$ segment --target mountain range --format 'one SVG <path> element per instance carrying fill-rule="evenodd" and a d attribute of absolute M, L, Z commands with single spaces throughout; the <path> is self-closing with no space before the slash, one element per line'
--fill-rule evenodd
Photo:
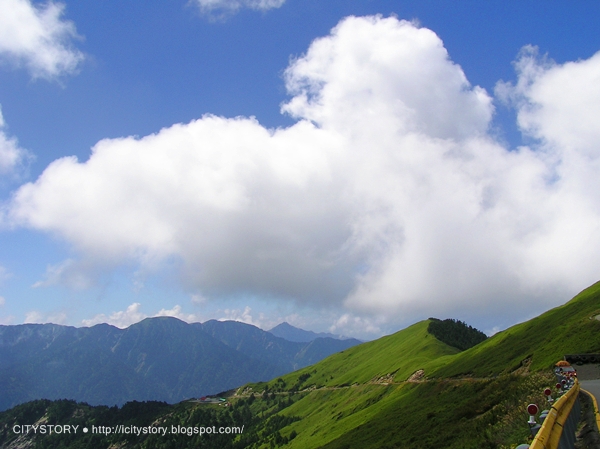
<path fill-rule="evenodd" d="M 83 447 L 117 447 L 125 449 L 171 448 L 240 449 L 380 449 L 384 448 L 427 449 L 506 449 L 527 442 L 530 435 L 526 405 L 534 402 L 542 408 L 549 407 L 544 390 L 555 383 L 553 365 L 568 353 L 600 353 L 600 283 L 596 283 L 565 304 L 487 338 L 476 330 L 456 320 L 424 320 L 394 334 L 342 350 L 314 364 L 264 382 L 248 383 L 227 394 L 227 404 L 210 404 L 188 401 L 177 404 L 129 402 L 120 408 L 94 407 L 72 401 L 32 401 L 0 413 L 0 447 L 11 449 L 26 447 L 78 448 Z M 223 426 L 244 427 L 241 434 L 214 434 L 172 433 L 165 435 L 88 434 L 43 436 L 14 434 L 14 424 L 30 424 L 57 422 L 73 425 L 111 425 L 162 426 L 166 429 L 190 429 Z M 213 323 L 215 336 L 221 325 Z"/>
<path fill-rule="evenodd" d="M 329 355 L 359 343 L 359 340 L 339 340 L 331 338 L 317 338 L 309 342 L 292 342 L 275 336 L 252 325 L 233 321 L 213 321 L 189 324 L 172 317 L 159 317 L 146 319 L 124 330 L 104 323 L 88 328 L 78 328 L 53 324 L 29 324 L 0 327 L 0 411 L 23 402 L 40 398 L 55 399 L 67 398 L 92 404 L 119 405 L 132 400 L 155 400 L 173 402 L 223 391 L 251 381 L 268 380 L 314 363 Z"/>
<path fill-rule="evenodd" d="M 343 340 L 348 338 L 341 336 L 325 332 L 316 333 L 312 331 L 307 331 L 293 326 L 286 322 L 284 322 L 267 331 L 270 333 L 278 337 L 283 338 L 289 341 L 298 342 L 309 342 L 319 338 L 331 338 Z"/>

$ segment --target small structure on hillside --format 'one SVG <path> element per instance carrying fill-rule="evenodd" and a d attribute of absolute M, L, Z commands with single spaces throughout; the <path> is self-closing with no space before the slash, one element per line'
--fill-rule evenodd
<path fill-rule="evenodd" d="M 202 396 L 204 397 L 199 398 L 196 402 L 202 403 L 213 404 L 218 403 L 216 404 L 226 403 L 226 399 L 218 397 Z"/>

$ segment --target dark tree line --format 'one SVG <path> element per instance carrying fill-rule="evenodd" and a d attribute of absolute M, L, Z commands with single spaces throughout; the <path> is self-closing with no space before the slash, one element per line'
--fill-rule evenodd
<path fill-rule="evenodd" d="M 428 332 L 434 336 L 439 340 L 462 351 L 474 346 L 488 338 L 485 334 L 477 329 L 461 321 L 453 319 L 440 320 L 435 318 L 430 318 L 430 323 L 428 327 Z"/>

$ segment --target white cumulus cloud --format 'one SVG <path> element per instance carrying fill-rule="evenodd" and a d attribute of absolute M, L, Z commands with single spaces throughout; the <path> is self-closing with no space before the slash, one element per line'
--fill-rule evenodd
<path fill-rule="evenodd" d="M 89 161 L 83 164 L 72 158 L 60 159 L 51 164 L 36 182 L 24 185 L 15 195 L 11 216 L 18 222 L 53 232 L 73 242 L 81 251 L 107 263 L 132 258 L 150 266 L 163 257 L 176 256 L 184 261 L 183 278 L 188 285 L 210 294 L 252 289 L 263 293 L 305 298 L 349 288 L 348 280 L 334 278 L 342 270 L 350 271 L 349 263 L 339 259 L 342 246 L 351 229 L 343 224 L 344 206 L 338 204 L 338 187 L 332 183 L 327 155 L 339 145 L 337 140 L 304 121 L 287 130 L 270 132 L 251 119 L 230 119 L 208 116 L 186 125 L 177 125 L 142 139 L 130 138 L 103 141 L 97 144 Z"/>
<path fill-rule="evenodd" d="M 342 335 L 381 335 L 381 329 L 377 324 L 385 321 L 382 318 L 374 319 L 370 317 L 366 317 L 354 316 L 348 313 L 345 313 L 333 322 L 334 323 L 328 329 L 330 333 Z"/>
<path fill-rule="evenodd" d="M 74 72 L 84 58 L 81 52 L 73 48 L 72 42 L 77 35 L 74 23 L 63 19 L 64 5 L 50 1 L 42 5 L 35 5 L 29 0 L 0 0 L 0 58 L 7 62 L 26 66 L 34 78 L 52 78 L 60 75 Z"/>
<path fill-rule="evenodd" d="M 291 98 L 282 109 L 298 119 L 292 127 L 273 130 L 265 128 L 253 118 L 227 118 L 208 115 L 186 124 L 177 124 L 141 138 L 107 139 L 96 143 L 87 162 L 68 157 L 54 161 L 35 182 L 23 185 L 14 195 L 6 217 L 14 224 L 48 232 L 68 241 L 83 258 L 107 266 L 136 262 L 143 268 L 170 261 L 178 268 L 183 286 L 210 299 L 240 295 L 291 300 L 307 305 L 345 308 L 349 312 L 334 324 L 335 330 L 356 327 L 373 330 L 384 325 L 378 317 L 408 323 L 416 317 L 449 314 L 461 319 L 490 316 L 506 325 L 559 302 L 599 278 L 600 210 L 597 110 L 599 57 L 560 65 L 541 60 L 526 49 L 517 63 L 517 82 L 500 84 L 497 91 L 517 108 L 520 127 L 535 139 L 535 145 L 506 149 L 487 130 L 494 111 L 492 97 L 484 89 L 471 85 L 460 67 L 451 60 L 441 40 L 432 31 L 398 19 L 375 17 L 345 18 L 329 35 L 314 41 L 305 54 L 292 62 L 284 74 Z M 249 311 L 231 310 L 230 317 L 256 323 Z M 365 312 L 376 317 L 360 321 Z"/>
<path fill-rule="evenodd" d="M 60 312 L 45 314 L 37 310 L 33 310 L 26 313 L 24 324 L 39 324 L 50 323 L 64 325 L 67 321 L 67 314 L 64 312 Z"/>
<path fill-rule="evenodd" d="M 243 310 L 239 309 L 225 309 L 223 317 L 219 318 L 220 321 L 236 321 L 241 322 L 255 326 L 264 329 L 269 328 L 271 323 L 266 324 L 266 317 L 261 312 L 258 317 L 253 317 L 252 310 L 249 306 L 245 306 Z"/>
<path fill-rule="evenodd" d="M 8 136 L 5 132 L 5 123 L 0 106 L 0 175 L 15 174 L 26 162 L 32 158 L 31 154 L 26 150 L 20 147 L 19 146 L 16 138 Z"/>
<path fill-rule="evenodd" d="M 89 319 L 82 320 L 82 326 L 89 327 L 102 323 L 107 323 L 120 328 L 124 328 L 150 317 L 141 310 L 142 304 L 137 302 L 129 305 L 125 310 L 113 312 L 109 315 L 103 314 L 99 314 Z M 180 305 L 176 305 L 170 309 L 162 309 L 151 317 L 162 317 L 167 316 L 177 318 L 188 323 L 199 322 L 200 318 L 194 314 L 187 314 L 183 312 Z"/>
<path fill-rule="evenodd" d="M 141 311 L 141 303 L 136 302 L 129 305 L 125 311 L 116 311 L 109 315 L 99 314 L 90 319 L 86 319 L 82 320 L 82 326 L 89 327 L 102 323 L 107 323 L 120 328 L 125 328 L 142 320 L 149 317 Z"/>
<path fill-rule="evenodd" d="M 462 70 L 450 60 L 441 40 L 433 31 L 391 18 L 369 17 L 347 19 L 331 31 L 331 35 L 314 41 L 305 55 L 293 62 L 285 72 L 288 90 L 296 96 L 282 109 L 294 116 L 311 120 L 328 129 L 337 129 L 349 137 L 348 129 L 355 127 L 364 133 L 368 124 L 374 136 L 383 130 L 387 135 L 421 133 L 434 138 L 459 138 L 481 134 L 485 132 L 493 111 L 491 99 L 483 89 L 470 86 Z"/>
<path fill-rule="evenodd" d="M 200 318 L 194 314 L 188 314 L 182 311 L 182 307 L 180 305 L 176 305 L 170 309 L 161 309 L 158 313 L 153 316 L 157 317 L 161 317 L 165 316 L 177 318 L 188 323 L 199 322 Z"/>

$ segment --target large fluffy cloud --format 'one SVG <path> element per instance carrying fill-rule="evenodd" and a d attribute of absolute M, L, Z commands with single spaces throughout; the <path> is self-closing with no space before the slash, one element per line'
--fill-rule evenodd
<path fill-rule="evenodd" d="M 335 138 L 304 121 L 289 129 L 270 132 L 251 119 L 226 119 L 209 116 L 185 125 L 177 125 L 141 139 L 130 138 L 103 141 L 97 144 L 88 162 L 82 164 L 69 157 L 52 163 L 35 183 L 24 185 L 15 195 L 11 212 L 14 221 L 59 234 L 76 245 L 81 252 L 108 263 L 131 258 L 139 259 L 147 269 L 163 259 L 174 256 L 183 261 L 183 274 L 188 284 L 213 294 L 252 291 L 262 294 L 307 298 L 330 295 L 338 297 L 350 288 L 348 277 L 350 261 L 340 260 L 343 245 L 349 234 L 347 205 L 339 204 L 340 186 L 336 185 L 330 156 L 340 146 Z"/>
<path fill-rule="evenodd" d="M 306 55 L 292 63 L 285 73 L 288 88 L 295 96 L 283 109 L 299 118 L 309 119 L 326 128 L 340 130 L 348 137 L 348 129 L 357 128 L 361 130 L 360 138 L 367 129 L 375 136 L 383 131 L 387 135 L 406 135 L 418 133 L 434 138 L 460 138 L 484 133 L 492 113 L 491 100 L 484 90 L 478 87 L 472 88 L 461 69 L 450 61 L 442 42 L 434 32 L 392 19 L 370 18 L 349 18 L 332 31 L 332 35 L 314 41 Z"/>
<path fill-rule="evenodd" d="M 30 0 L 0 0 L 0 58 L 12 63 L 23 64 L 28 68 L 34 77 L 52 78 L 62 74 L 75 71 L 83 58 L 82 53 L 72 48 L 71 41 L 77 36 L 75 26 L 61 17 L 64 9 L 63 4 L 49 2 L 42 6 L 34 6 Z"/>
<path fill-rule="evenodd" d="M 539 142 L 535 147 L 504 148 L 487 133 L 493 112 L 492 99 L 482 88 L 471 86 L 460 67 L 451 61 L 440 39 L 431 31 L 391 17 L 348 18 L 342 21 L 329 35 L 313 42 L 305 55 L 292 62 L 285 74 L 291 98 L 282 109 L 299 120 L 287 129 L 268 130 L 251 118 L 225 118 L 208 115 L 187 124 L 177 124 L 146 137 L 99 141 L 87 162 L 68 157 L 53 162 L 35 182 L 24 185 L 15 194 L 5 217 L 15 224 L 52 233 L 70 242 L 86 262 L 108 265 L 134 261 L 153 270 L 166 260 L 178 269 L 185 286 L 208 297 L 243 295 L 291 299 L 312 304 L 344 306 L 355 313 L 367 312 L 404 319 L 469 309 L 471 317 L 504 309 L 509 321 L 536 307 L 522 304 L 524 299 L 554 303 L 597 279 L 600 267 L 600 207 L 597 126 L 600 58 L 554 66 L 525 51 L 518 64 L 518 82 L 497 88 L 518 107 L 520 126 Z"/>

